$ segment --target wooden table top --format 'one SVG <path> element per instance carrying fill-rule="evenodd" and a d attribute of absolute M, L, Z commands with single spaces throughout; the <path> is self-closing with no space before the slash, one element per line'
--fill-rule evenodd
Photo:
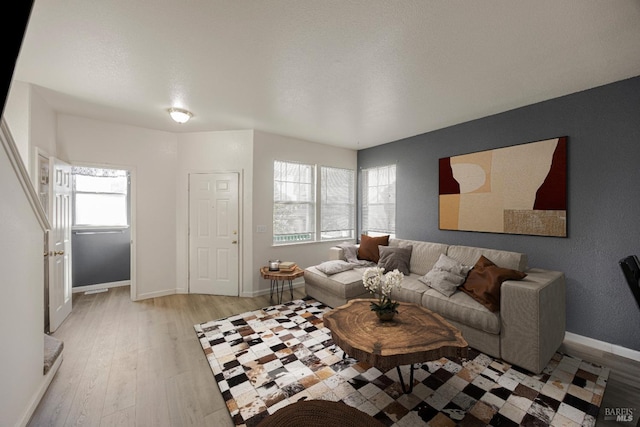
<path fill-rule="evenodd" d="M 438 314 L 416 304 L 401 302 L 393 321 L 381 322 L 370 308 L 371 299 L 355 299 L 342 306 L 336 308 L 323 315 L 324 324 L 332 333 L 333 341 L 350 356 L 361 362 L 365 362 L 384 371 L 398 366 L 435 360 L 444 357 L 466 356 L 468 345 L 460 331 Z"/>
<path fill-rule="evenodd" d="M 261 275 L 264 279 L 279 280 L 292 280 L 296 278 L 300 277 L 304 275 L 304 270 L 298 267 L 294 270 L 290 272 L 280 271 L 270 271 L 267 266 L 263 266 L 260 270 Z"/>

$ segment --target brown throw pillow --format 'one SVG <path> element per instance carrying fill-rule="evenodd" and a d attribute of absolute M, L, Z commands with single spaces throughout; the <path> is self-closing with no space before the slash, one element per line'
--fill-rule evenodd
<path fill-rule="evenodd" d="M 500 292 L 501 284 L 507 280 L 520 280 L 527 276 L 525 273 L 515 270 L 498 267 L 491 261 L 482 255 L 469 273 L 466 280 L 460 289 L 493 312 L 499 311 L 500 307 Z"/>
<path fill-rule="evenodd" d="M 361 236 L 359 249 L 358 250 L 358 259 L 362 259 L 371 261 L 377 263 L 379 260 L 379 251 L 378 246 L 388 246 L 389 235 L 377 237 L 373 237 L 366 235 L 362 234 Z"/>
<path fill-rule="evenodd" d="M 404 247 L 397 247 L 379 246 L 380 259 L 379 257 L 378 267 L 384 268 L 384 273 L 397 269 L 402 273 L 407 276 L 410 274 L 410 262 L 412 250 L 412 246 L 409 245 Z"/>

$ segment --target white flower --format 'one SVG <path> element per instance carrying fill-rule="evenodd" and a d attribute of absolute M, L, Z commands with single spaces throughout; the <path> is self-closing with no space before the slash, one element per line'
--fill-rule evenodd
<path fill-rule="evenodd" d="M 382 281 L 384 269 L 376 267 L 372 267 L 366 269 L 363 274 L 363 283 L 366 289 L 372 293 L 376 294 L 378 290 Z"/>
<path fill-rule="evenodd" d="M 371 267 L 366 269 L 363 274 L 363 285 L 368 291 L 375 295 L 379 295 L 380 299 L 389 298 L 393 288 L 399 285 L 403 279 L 404 275 L 396 269 L 385 274 L 384 273 L 384 269 L 379 267 Z"/>
<path fill-rule="evenodd" d="M 385 274 L 385 281 L 392 287 L 398 286 L 402 281 L 404 276 L 398 269 L 394 269 L 394 270 L 389 272 Z"/>

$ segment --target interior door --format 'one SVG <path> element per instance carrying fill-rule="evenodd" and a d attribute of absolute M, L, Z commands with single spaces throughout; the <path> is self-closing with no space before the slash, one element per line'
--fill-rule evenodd
<path fill-rule="evenodd" d="M 189 174 L 189 293 L 239 296 L 239 245 L 239 177 L 238 173 Z"/>
<path fill-rule="evenodd" d="M 71 312 L 72 307 L 71 256 L 71 198 L 72 194 L 71 171 L 71 166 L 53 157 L 50 160 L 50 180 L 49 199 L 50 207 L 49 218 L 52 227 L 49 238 L 49 307 L 50 331 L 54 332 L 62 323 Z"/>

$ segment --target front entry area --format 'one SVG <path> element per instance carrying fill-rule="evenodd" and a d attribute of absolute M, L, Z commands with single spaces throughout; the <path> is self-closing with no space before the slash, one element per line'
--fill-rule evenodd
<path fill-rule="evenodd" d="M 239 296 L 239 249 L 240 245 L 239 226 L 239 173 L 191 173 L 189 177 L 189 293 L 235 296 Z"/>

